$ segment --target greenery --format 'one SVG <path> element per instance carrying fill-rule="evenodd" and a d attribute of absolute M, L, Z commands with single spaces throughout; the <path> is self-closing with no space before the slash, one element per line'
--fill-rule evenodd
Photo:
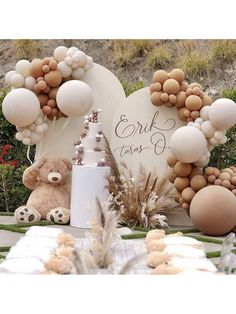
<path fill-rule="evenodd" d="M 13 41 L 13 46 L 15 54 L 17 60 L 24 59 L 31 60 L 35 58 L 39 58 L 41 54 L 41 49 L 38 40 L 33 40 L 19 39 Z"/>
<path fill-rule="evenodd" d="M 125 92 L 126 96 L 128 96 L 134 92 L 145 87 L 144 82 L 142 81 L 138 81 L 132 84 L 130 84 L 130 83 L 126 81 L 120 80 Z"/>
<path fill-rule="evenodd" d="M 212 60 L 216 62 L 221 64 L 225 62 L 225 63 L 232 62 L 236 57 L 236 41 L 234 40 L 218 40 L 213 42 L 212 53 Z"/>
<path fill-rule="evenodd" d="M 202 76 L 204 76 L 210 71 L 212 66 L 211 62 L 209 62 L 209 57 L 199 51 L 195 50 L 188 52 L 180 56 L 177 62 L 178 67 L 180 67 L 186 74 L 188 76 L 192 78 L 198 78 Z"/>
<path fill-rule="evenodd" d="M 157 70 L 160 69 L 164 69 L 170 66 L 172 59 L 172 55 L 168 49 L 163 45 L 161 46 L 156 48 L 149 54 L 148 59 L 148 64 L 152 67 Z"/>
<path fill-rule="evenodd" d="M 209 166 L 213 166 L 217 167 L 221 169 L 234 165 L 236 165 L 236 126 L 234 126 L 227 131 L 226 135 L 228 139 L 227 143 L 226 143 L 215 148 L 214 149 L 211 154 L 211 158 L 209 164 Z M 236 101 L 236 88 L 230 88 L 232 89 L 227 89 L 222 92 L 222 97 L 233 99 L 231 100 Z"/>

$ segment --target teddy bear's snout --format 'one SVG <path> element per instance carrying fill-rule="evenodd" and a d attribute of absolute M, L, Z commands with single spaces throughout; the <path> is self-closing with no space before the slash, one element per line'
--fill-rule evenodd
<path fill-rule="evenodd" d="M 52 183 L 59 183 L 61 181 L 62 177 L 60 173 L 56 172 L 53 172 L 49 173 L 48 177 L 48 181 Z"/>

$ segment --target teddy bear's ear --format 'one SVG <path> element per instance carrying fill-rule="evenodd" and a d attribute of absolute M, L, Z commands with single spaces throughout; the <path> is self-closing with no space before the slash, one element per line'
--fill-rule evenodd
<path fill-rule="evenodd" d="M 67 159 L 63 159 L 62 161 L 64 162 L 69 170 L 72 170 L 72 163 Z"/>

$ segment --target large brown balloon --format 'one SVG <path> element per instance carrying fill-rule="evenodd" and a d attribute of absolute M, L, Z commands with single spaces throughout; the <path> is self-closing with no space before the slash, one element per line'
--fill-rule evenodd
<path fill-rule="evenodd" d="M 33 76 L 35 78 L 42 77 L 44 76 L 44 72 L 42 71 L 43 65 L 43 60 L 39 59 L 33 59 L 31 62 L 31 70 L 30 68 L 31 76 Z"/>
<path fill-rule="evenodd" d="M 222 235 L 226 234 L 232 230 L 236 225 L 236 198 L 232 192 L 225 188 L 221 186 L 213 185 L 215 186 L 208 186 L 199 191 L 194 197 L 191 203 L 190 208 L 190 216 L 193 222 L 197 228 L 205 234 L 210 235 Z"/>
<path fill-rule="evenodd" d="M 45 77 L 44 77 L 47 84 L 51 87 L 57 87 L 61 84 L 62 80 L 62 78 L 61 73 L 57 70 L 53 71 L 48 72 L 50 73 L 45 74 Z"/>

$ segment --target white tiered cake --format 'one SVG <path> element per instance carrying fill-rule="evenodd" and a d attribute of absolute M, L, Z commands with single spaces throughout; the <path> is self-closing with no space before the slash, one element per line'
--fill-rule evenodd
<path fill-rule="evenodd" d="M 75 145 L 75 165 L 73 165 L 72 174 L 71 203 L 71 215 L 70 222 L 71 226 L 82 228 L 90 228 L 90 222 L 95 218 L 96 204 L 96 197 L 102 202 L 107 201 L 108 193 L 106 189 L 107 183 L 107 179 L 106 179 L 110 172 L 110 168 L 106 166 L 105 157 L 105 151 L 101 149 L 102 129 L 102 124 L 98 122 L 98 114 L 100 110 L 94 112 L 89 116 L 85 116 L 84 129 L 81 133 L 80 140 Z"/>

